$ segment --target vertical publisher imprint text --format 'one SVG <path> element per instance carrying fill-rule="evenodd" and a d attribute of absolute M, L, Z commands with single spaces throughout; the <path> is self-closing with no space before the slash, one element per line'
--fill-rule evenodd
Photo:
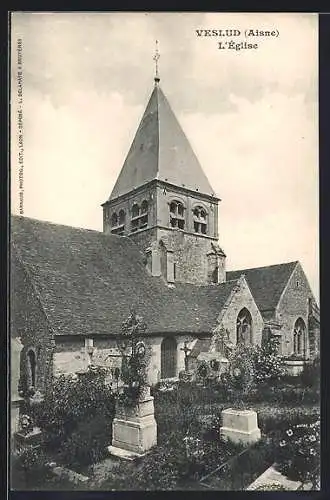
<path fill-rule="evenodd" d="M 18 144 L 18 179 L 19 201 L 19 214 L 22 215 L 24 214 L 24 153 L 23 130 L 23 48 L 22 39 L 18 37 L 17 41 L 17 45 L 16 49 L 17 53 L 17 130 L 16 132 Z"/>

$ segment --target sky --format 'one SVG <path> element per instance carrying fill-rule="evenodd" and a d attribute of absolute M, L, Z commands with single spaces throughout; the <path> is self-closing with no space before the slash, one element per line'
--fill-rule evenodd
<path fill-rule="evenodd" d="M 108 198 L 122 166 L 153 88 L 155 39 L 159 41 L 159 63 L 160 85 L 189 140 L 215 192 L 221 199 L 219 210 L 219 243 L 227 253 L 227 270 L 247 268 L 297 260 L 301 262 L 317 300 L 319 296 L 318 143 L 318 27 L 316 14 L 188 13 L 40 13 L 17 12 L 12 15 L 11 61 L 11 212 L 19 214 L 18 111 L 17 40 L 22 39 L 23 96 L 22 101 L 23 135 L 23 204 L 25 216 L 78 227 L 102 230 L 102 203 Z M 234 29 L 242 31 L 239 37 L 197 36 L 196 29 Z M 258 49 L 218 49 L 218 43 L 231 41 L 258 44 Z M 275 30 L 278 37 L 243 37 L 248 29 Z"/>

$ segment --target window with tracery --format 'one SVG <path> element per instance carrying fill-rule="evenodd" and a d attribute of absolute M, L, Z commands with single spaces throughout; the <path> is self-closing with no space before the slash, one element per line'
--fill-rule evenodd
<path fill-rule="evenodd" d="M 194 229 L 195 233 L 207 234 L 207 214 L 204 208 L 202 207 L 196 207 L 193 211 L 193 215 Z"/>
<path fill-rule="evenodd" d="M 170 204 L 170 226 L 173 228 L 184 229 L 185 225 L 184 212 L 184 207 L 182 203 L 178 201 L 172 201 Z"/>
<path fill-rule="evenodd" d="M 117 213 L 113 213 L 111 217 L 111 233 L 114 234 L 120 235 L 124 234 L 125 227 L 126 215 L 125 211 L 122 208 L 117 216 Z"/>
<path fill-rule="evenodd" d="M 294 327 L 293 338 L 293 350 L 294 354 L 299 355 L 303 355 L 305 352 L 305 335 L 306 327 L 304 322 L 302 318 L 298 318 L 296 322 Z"/>
<path fill-rule="evenodd" d="M 239 312 L 236 323 L 237 343 L 246 345 L 252 343 L 252 317 L 248 309 L 244 308 Z"/>
<path fill-rule="evenodd" d="M 148 225 L 148 219 L 149 205 L 147 200 L 144 200 L 140 207 L 139 205 L 135 203 L 132 208 L 131 229 L 132 232 L 136 232 L 138 230 L 146 228 Z"/>

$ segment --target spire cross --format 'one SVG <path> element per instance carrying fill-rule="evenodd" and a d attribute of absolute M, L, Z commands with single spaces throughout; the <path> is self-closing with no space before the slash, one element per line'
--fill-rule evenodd
<path fill-rule="evenodd" d="M 158 61 L 160 57 L 160 55 L 158 49 L 158 40 L 156 40 L 156 45 L 155 54 L 153 58 L 153 59 L 155 62 L 155 82 L 158 83 L 160 79 L 159 80 L 158 65 Z"/>

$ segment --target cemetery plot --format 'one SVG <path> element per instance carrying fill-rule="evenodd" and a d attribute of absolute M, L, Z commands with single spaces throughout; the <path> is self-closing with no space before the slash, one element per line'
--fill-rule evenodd
<path fill-rule="evenodd" d="M 186 362 L 186 372 L 177 380 L 169 380 L 151 388 L 147 385 L 148 344 L 140 338 L 145 329 L 142 319 L 133 312 L 123 325 L 123 334 L 118 340 L 122 358 L 120 374 L 122 384 L 109 385 L 107 369 L 93 366 L 92 361 L 85 372 L 55 379 L 51 390 L 40 399 L 26 394 L 19 433 L 20 445 L 13 454 L 12 481 L 14 489 L 62 489 L 64 483 L 72 485 L 66 489 L 115 490 L 245 490 L 276 461 L 279 471 L 290 480 L 299 481 L 307 488 L 318 489 L 315 473 L 320 461 L 320 421 L 318 367 L 310 367 L 299 376 L 290 379 L 281 373 L 277 354 L 258 351 L 256 359 L 252 346 L 239 347 L 229 356 L 229 369 L 221 374 L 216 364 L 209 368 L 205 359 L 196 377 L 191 377 L 191 369 Z M 30 440 L 40 428 L 42 436 L 36 446 Z M 132 455 L 130 461 L 122 460 L 123 453 Z M 268 369 L 269 361 L 274 360 L 271 376 Z M 51 471 L 59 473 L 51 478 Z"/>

